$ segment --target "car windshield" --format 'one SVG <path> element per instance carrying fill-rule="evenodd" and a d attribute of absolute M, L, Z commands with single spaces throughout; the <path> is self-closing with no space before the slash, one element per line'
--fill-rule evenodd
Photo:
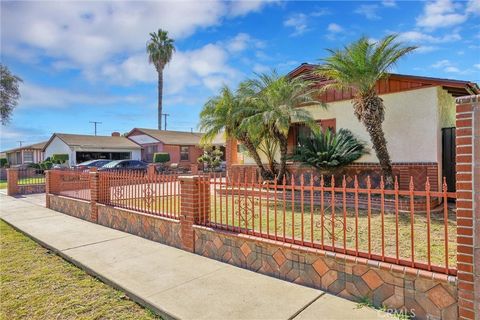
<path fill-rule="evenodd" d="M 115 160 L 117 161 L 112 161 L 104 165 L 103 168 L 113 168 L 123 160 Z"/>

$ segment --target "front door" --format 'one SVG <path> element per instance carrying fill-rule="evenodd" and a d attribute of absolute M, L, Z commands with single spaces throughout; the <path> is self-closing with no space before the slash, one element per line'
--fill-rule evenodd
<path fill-rule="evenodd" d="M 455 192 L 456 188 L 456 158 L 456 150 L 455 133 L 456 127 L 450 128 L 442 128 L 442 176 L 446 178 L 446 182 L 448 187 L 448 192 Z"/>

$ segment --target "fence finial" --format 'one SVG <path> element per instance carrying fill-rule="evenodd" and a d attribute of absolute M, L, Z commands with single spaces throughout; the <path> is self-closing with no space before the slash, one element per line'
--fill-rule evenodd
<path fill-rule="evenodd" d="M 380 189 L 382 189 L 383 190 L 385 186 L 384 183 L 384 179 L 383 174 L 380 178 Z"/>
<path fill-rule="evenodd" d="M 331 187 L 334 188 L 335 186 L 335 179 L 333 174 L 331 177 Z"/>
<path fill-rule="evenodd" d="M 346 178 L 344 174 L 343 177 L 342 182 L 342 186 L 345 190 L 346 186 Z"/>
<path fill-rule="evenodd" d="M 358 178 L 356 174 L 354 177 L 354 188 L 357 189 L 358 189 L 359 185 L 358 180 Z"/>
<path fill-rule="evenodd" d="M 371 184 L 370 175 L 368 175 L 367 178 L 367 183 L 366 181 L 367 187 L 367 189 L 370 189 L 371 188 Z"/>
<path fill-rule="evenodd" d="M 443 192 L 447 192 L 448 190 L 447 182 L 446 181 L 446 177 L 443 177 L 443 181 L 442 188 Z"/>
<path fill-rule="evenodd" d="M 425 189 L 428 193 L 429 192 L 431 188 L 430 184 L 429 177 L 427 177 L 425 185 Z"/>
<path fill-rule="evenodd" d="M 320 183 L 320 187 L 324 187 L 324 177 L 322 173 Z"/>
<path fill-rule="evenodd" d="M 411 176 L 410 179 L 409 185 L 409 189 L 410 191 L 414 191 L 414 185 L 413 176 Z"/>
<path fill-rule="evenodd" d="M 394 189 L 397 190 L 399 189 L 398 176 L 395 176 L 394 183 Z"/>

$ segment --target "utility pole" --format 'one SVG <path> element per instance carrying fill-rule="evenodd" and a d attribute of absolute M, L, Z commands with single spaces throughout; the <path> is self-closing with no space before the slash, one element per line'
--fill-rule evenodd
<path fill-rule="evenodd" d="M 89 123 L 93 123 L 94 125 L 94 135 L 97 136 L 97 124 L 102 124 L 102 122 L 94 121 L 89 121 Z"/>
<path fill-rule="evenodd" d="M 164 130 L 167 130 L 167 117 L 171 115 L 163 113 L 162 114 L 164 117 Z"/>
<path fill-rule="evenodd" d="M 16 141 L 19 143 L 19 147 L 22 147 L 22 143 L 26 141 L 18 140 L 20 141 Z"/>

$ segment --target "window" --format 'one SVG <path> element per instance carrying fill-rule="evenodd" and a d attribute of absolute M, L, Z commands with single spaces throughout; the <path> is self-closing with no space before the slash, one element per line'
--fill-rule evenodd
<path fill-rule="evenodd" d="M 24 151 L 23 154 L 23 162 L 26 163 L 33 163 L 33 152 L 29 151 Z"/>
<path fill-rule="evenodd" d="M 189 147 L 187 146 L 181 146 L 180 149 L 180 160 L 183 161 L 188 161 L 189 159 Z"/>

